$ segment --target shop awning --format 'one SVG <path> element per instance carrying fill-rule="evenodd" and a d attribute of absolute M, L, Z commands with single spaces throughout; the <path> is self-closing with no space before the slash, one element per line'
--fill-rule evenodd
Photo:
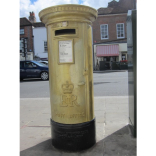
<path fill-rule="evenodd" d="M 119 45 L 97 45 L 96 48 L 96 55 L 97 57 L 104 56 L 119 56 Z"/>

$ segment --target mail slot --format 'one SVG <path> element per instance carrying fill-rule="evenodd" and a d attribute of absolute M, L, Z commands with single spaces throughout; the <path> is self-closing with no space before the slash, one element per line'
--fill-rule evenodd
<path fill-rule="evenodd" d="M 55 30 L 55 36 L 60 35 L 71 34 L 75 34 L 75 29 L 61 29 L 59 30 Z"/>
<path fill-rule="evenodd" d="M 39 15 L 40 19 L 45 25 L 47 29 L 48 52 L 49 78 L 50 95 L 51 111 L 51 122 L 52 144 L 55 147 L 59 149 L 71 151 L 78 151 L 86 149 L 94 145 L 96 141 L 95 124 L 94 108 L 93 79 L 92 46 L 92 30 L 91 23 L 96 19 L 97 15 L 97 11 L 92 8 L 87 6 L 77 5 L 69 4 L 71 5 L 63 5 L 53 6 L 40 11 Z"/>

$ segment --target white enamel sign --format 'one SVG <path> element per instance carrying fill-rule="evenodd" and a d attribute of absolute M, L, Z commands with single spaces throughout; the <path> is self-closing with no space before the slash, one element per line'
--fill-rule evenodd
<path fill-rule="evenodd" d="M 69 41 L 59 41 L 59 63 L 72 63 L 73 62 L 73 58 L 72 45 L 72 40 L 67 40 Z"/>

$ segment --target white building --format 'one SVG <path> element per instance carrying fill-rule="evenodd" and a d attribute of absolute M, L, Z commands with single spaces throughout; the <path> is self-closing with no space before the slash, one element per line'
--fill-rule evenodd
<path fill-rule="evenodd" d="M 47 33 L 45 25 L 41 22 L 35 22 L 37 23 L 33 23 L 33 28 L 34 44 L 34 52 L 35 56 L 39 57 L 42 60 L 48 60 L 48 56 L 47 41 Z"/>

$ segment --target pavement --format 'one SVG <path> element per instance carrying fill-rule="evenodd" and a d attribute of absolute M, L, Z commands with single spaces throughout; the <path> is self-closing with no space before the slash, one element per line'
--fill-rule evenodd
<path fill-rule="evenodd" d="M 128 96 L 107 96 L 103 97 L 94 97 L 94 108 L 96 120 L 96 144 L 92 147 L 86 150 L 78 152 L 67 152 L 59 150 L 53 147 L 51 143 L 51 134 L 50 119 L 51 115 L 50 108 L 50 98 L 21 98 L 20 101 L 20 156 L 136 156 L 136 139 L 132 136 L 129 128 L 128 119 Z"/>

